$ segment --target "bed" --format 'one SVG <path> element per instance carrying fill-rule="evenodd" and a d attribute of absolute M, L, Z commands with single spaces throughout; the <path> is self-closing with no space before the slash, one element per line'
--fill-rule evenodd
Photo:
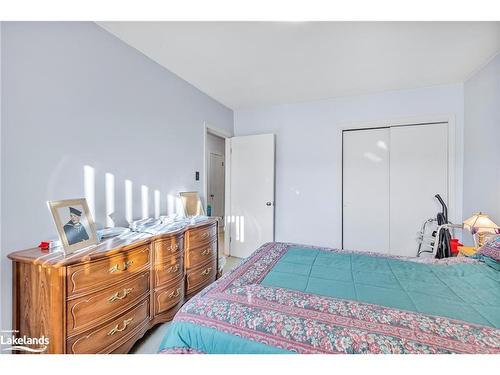
<path fill-rule="evenodd" d="M 268 353 L 500 353 L 500 272 L 480 261 L 463 257 L 444 260 L 395 257 L 371 253 L 340 250 L 284 243 L 267 243 L 233 270 L 198 294 L 182 307 L 173 320 L 160 346 L 159 353 L 215 353 L 219 354 Z"/>

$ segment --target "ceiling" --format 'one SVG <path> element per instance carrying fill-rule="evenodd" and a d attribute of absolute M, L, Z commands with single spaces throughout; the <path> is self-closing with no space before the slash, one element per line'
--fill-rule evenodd
<path fill-rule="evenodd" d="M 98 22 L 101 26 L 218 101 L 235 110 L 276 104 L 280 104 L 427 86 L 462 82 L 500 49 L 500 22 Z"/>

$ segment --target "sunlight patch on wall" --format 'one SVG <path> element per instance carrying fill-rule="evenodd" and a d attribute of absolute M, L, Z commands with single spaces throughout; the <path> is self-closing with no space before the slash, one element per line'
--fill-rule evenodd
<path fill-rule="evenodd" d="M 235 228 L 236 230 L 236 241 L 239 241 L 240 239 L 240 216 L 236 216 L 235 218 L 236 224 Z"/>
<path fill-rule="evenodd" d="M 142 220 L 150 217 L 159 218 L 162 214 L 181 215 L 183 211 L 182 203 L 176 194 L 168 194 L 165 202 L 165 197 L 159 189 L 153 189 L 151 199 L 149 193 L 150 188 L 146 185 L 137 184 L 136 192 L 134 194 L 134 182 L 130 179 L 121 180 L 117 178 L 115 174 L 107 171 L 102 177 L 95 168 L 89 165 L 83 165 L 83 179 L 84 195 L 87 201 L 91 215 L 95 222 L 97 214 L 102 220 L 101 226 L 111 227 L 127 225 L 125 222 L 131 223 L 139 218 L 139 213 Z M 138 208 L 138 189 L 140 185 L 140 199 L 141 209 Z M 169 212 L 162 212 L 162 203 L 164 205 L 163 210 Z"/>
<path fill-rule="evenodd" d="M 132 181 L 127 179 L 126 181 L 125 179 L 125 214 L 126 220 L 130 223 L 132 222 L 133 218 L 133 186 Z"/>
<path fill-rule="evenodd" d="M 141 195 L 142 215 L 142 219 L 145 219 L 149 217 L 149 188 L 145 185 L 141 185 Z"/>
<path fill-rule="evenodd" d="M 160 204 L 161 206 L 160 199 L 161 199 L 159 190 L 155 190 L 154 193 L 154 210 L 155 218 L 159 218 L 160 216 Z"/>
<path fill-rule="evenodd" d="M 240 219 L 240 242 L 243 243 L 245 242 L 245 225 L 244 216 L 241 216 Z"/>

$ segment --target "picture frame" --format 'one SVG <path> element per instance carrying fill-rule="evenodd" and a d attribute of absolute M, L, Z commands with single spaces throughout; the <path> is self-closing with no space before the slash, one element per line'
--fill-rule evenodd
<path fill-rule="evenodd" d="M 69 254 L 87 247 L 99 244 L 95 227 L 87 202 L 85 198 L 73 199 L 53 201 L 48 201 L 47 203 L 55 224 L 65 254 Z"/>
<path fill-rule="evenodd" d="M 191 192 L 180 192 L 179 195 L 181 199 L 183 206 L 185 215 L 189 217 L 202 215 L 206 215 L 198 192 L 196 190 Z"/>

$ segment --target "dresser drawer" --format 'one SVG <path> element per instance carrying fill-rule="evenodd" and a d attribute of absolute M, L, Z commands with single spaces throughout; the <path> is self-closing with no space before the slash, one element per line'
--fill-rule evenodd
<path fill-rule="evenodd" d="M 158 289 L 154 291 L 154 311 L 155 315 L 162 313 L 167 311 L 178 304 L 184 297 L 184 277 L 181 277 L 176 280 L 170 284 L 164 287 Z"/>
<path fill-rule="evenodd" d="M 97 290 L 124 279 L 142 271 L 150 265 L 150 251 L 149 246 L 146 246 L 130 250 L 121 254 L 105 259 L 68 267 L 67 292 L 69 297 Z"/>
<path fill-rule="evenodd" d="M 167 239 L 156 240 L 154 243 L 155 259 L 155 263 L 160 263 L 164 262 L 168 260 L 173 256 L 179 255 L 183 249 L 183 235 L 179 236 L 175 236 Z"/>
<path fill-rule="evenodd" d="M 187 270 L 198 266 L 208 261 L 217 256 L 217 240 L 214 240 L 213 242 L 196 247 L 188 249 L 185 254 L 185 263 Z"/>
<path fill-rule="evenodd" d="M 101 291 L 94 293 L 68 301 L 67 308 L 67 331 L 70 336 L 73 332 L 80 331 L 95 326 L 104 321 L 122 312 L 144 297 L 149 292 L 150 276 L 149 270 L 140 274 L 136 277 L 126 281 L 118 285 L 109 287 Z"/>
<path fill-rule="evenodd" d="M 186 233 L 187 242 L 186 242 L 188 249 L 210 243 L 217 238 L 217 227 L 216 223 L 211 224 L 211 225 L 199 228 L 189 229 Z"/>
<path fill-rule="evenodd" d="M 160 264 L 155 264 L 153 274 L 154 272 L 154 286 L 155 288 L 166 284 L 179 277 L 184 275 L 184 258 L 181 253 L 179 256 L 171 256 L 167 262 Z"/>
<path fill-rule="evenodd" d="M 112 351 L 118 345 L 120 345 L 133 335 L 135 331 L 149 320 L 149 299 L 146 298 L 134 307 L 118 317 L 99 327 L 81 334 L 67 340 L 67 349 L 68 353 L 77 354 L 82 354 L 105 353 Z"/>
<path fill-rule="evenodd" d="M 208 285 L 216 280 L 217 269 L 216 268 L 216 257 L 196 268 L 187 271 L 187 294 L 190 294 L 199 290 Z"/>

